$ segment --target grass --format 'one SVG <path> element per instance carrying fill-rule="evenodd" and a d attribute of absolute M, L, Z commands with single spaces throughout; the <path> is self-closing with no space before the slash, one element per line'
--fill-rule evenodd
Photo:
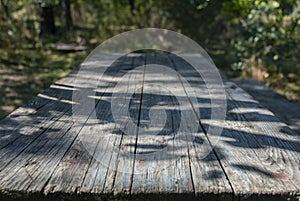
<path fill-rule="evenodd" d="M 88 53 L 84 52 L 62 53 L 48 49 L 22 49 L 14 50 L 0 49 L 0 84 L 1 88 L 0 93 L 0 119 L 1 119 L 17 108 L 27 103 L 40 92 L 48 87 L 54 82 L 70 73 L 74 69 L 84 60 Z"/>

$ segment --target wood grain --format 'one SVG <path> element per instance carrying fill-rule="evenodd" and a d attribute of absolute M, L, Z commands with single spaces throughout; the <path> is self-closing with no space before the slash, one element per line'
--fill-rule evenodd
<path fill-rule="evenodd" d="M 96 198 L 109 195 L 118 196 L 149 196 L 164 194 L 166 199 L 171 199 L 172 195 L 179 196 L 188 195 L 192 198 L 225 199 L 232 200 L 237 198 L 255 200 L 260 196 L 271 199 L 275 196 L 292 194 L 294 199 L 300 192 L 300 137 L 244 91 L 223 77 L 227 104 L 225 120 L 220 119 L 222 110 L 216 110 L 220 115 L 212 116 L 212 107 L 219 107 L 212 99 L 220 100 L 219 88 L 207 86 L 211 71 L 207 67 L 212 63 L 204 58 L 191 55 L 188 62 L 173 53 L 156 53 L 138 54 L 134 53 L 118 58 L 118 55 L 94 55 L 82 64 L 82 68 L 57 82 L 36 97 L 27 105 L 18 109 L 0 122 L 0 196 L 9 191 L 13 195 L 24 193 L 33 197 L 38 195 L 49 198 L 53 195 L 62 195 L 75 196 L 84 195 Z M 209 132 L 210 127 L 222 129 L 221 137 Z M 196 64 L 203 67 L 200 74 L 190 64 Z M 208 75 L 207 79 L 203 79 L 203 75 Z"/>

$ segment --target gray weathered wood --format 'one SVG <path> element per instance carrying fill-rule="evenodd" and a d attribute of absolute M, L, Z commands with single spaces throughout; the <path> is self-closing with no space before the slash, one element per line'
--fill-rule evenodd
<path fill-rule="evenodd" d="M 300 133 L 300 104 L 296 102 L 287 99 L 286 97 L 279 94 L 277 92 L 266 86 L 262 83 L 256 80 L 252 79 L 248 79 L 236 78 L 237 79 L 231 79 L 232 83 L 233 82 L 239 87 L 243 89 L 248 93 L 263 106 L 272 112 L 277 117 L 283 122 L 287 124 L 287 125 L 298 133 Z"/>
<path fill-rule="evenodd" d="M 194 134 L 194 140 L 191 142 L 189 142 L 190 150 L 190 161 L 195 191 L 196 194 L 209 193 L 232 193 L 232 188 L 227 178 L 222 169 L 221 164 L 219 160 L 215 155 L 214 150 L 209 146 L 212 150 L 206 153 L 204 144 L 204 140 L 210 139 L 209 138 L 204 130 L 203 132 L 202 118 L 205 117 L 202 109 L 208 107 L 206 101 L 200 101 L 203 99 L 205 100 L 209 98 L 208 93 L 203 81 L 199 75 L 197 77 L 197 72 L 191 68 L 187 68 L 188 63 L 184 62 L 183 58 L 179 59 L 173 55 L 169 55 L 169 59 L 172 63 L 173 68 L 179 73 L 179 78 L 183 79 L 182 77 L 192 82 L 188 83 L 194 88 L 188 93 L 189 89 L 185 88 L 185 94 L 183 94 L 189 98 L 193 98 L 189 96 L 194 94 L 199 102 L 196 106 L 191 102 L 192 105 L 191 110 L 194 110 L 197 119 L 199 124 L 198 132 Z M 199 117 L 196 110 L 200 111 Z"/>
<path fill-rule="evenodd" d="M 159 64 L 158 62 L 160 55 L 147 55 L 147 65 L 145 71 L 145 75 L 142 105 L 141 110 L 140 126 L 144 126 L 138 132 L 136 148 L 136 157 L 135 162 L 132 188 L 131 190 L 133 194 L 146 193 L 180 193 L 193 192 L 193 184 L 190 171 L 189 163 L 188 148 L 185 139 L 177 139 L 187 131 L 179 130 L 175 130 L 176 125 L 181 123 L 178 117 L 179 108 L 174 101 L 174 96 L 170 90 L 184 91 L 182 87 L 178 89 L 174 85 L 178 76 L 172 76 L 165 71 L 167 69 L 161 69 L 157 66 L 150 67 L 150 64 L 170 65 L 166 56 Z M 153 112 L 151 119 L 147 120 L 150 112 Z M 153 106 L 151 111 L 148 107 Z M 165 112 L 166 116 L 160 114 Z"/>
<path fill-rule="evenodd" d="M 223 126 L 223 131 L 219 141 L 214 148 L 217 158 L 230 182 L 235 194 L 255 194 L 294 193 L 299 191 L 299 136 L 293 133 L 286 125 L 282 123 L 270 112 L 263 108 L 240 88 L 225 81 L 225 85 L 228 106 L 225 124 L 221 120 L 215 119 L 210 119 L 209 112 L 202 113 L 201 122 L 206 133 L 208 126 Z M 211 142 L 215 136 L 207 135 Z M 203 95 L 203 99 L 208 98 Z"/>
<path fill-rule="evenodd" d="M 74 141 L 67 151 L 62 159 L 57 166 L 49 179 L 49 183 L 45 186 L 44 191 L 46 193 L 65 192 L 74 193 L 84 191 L 88 191 L 86 182 L 86 177 L 89 178 L 90 174 L 88 171 L 90 166 L 95 162 L 95 150 L 100 146 L 101 150 L 105 150 L 99 145 L 99 141 L 101 141 L 102 145 L 106 142 L 107 137 L 102 138 L 106 131 L 112 129 L 111 125 L 107 122 L 111 121 L 109 115 L 110 109 L 107 104 L 103 104 L 108 100 L 105 94 L 111 92 L 108 90 L 112 87 L 113 77 L 103 77 L 102 82 L 98 84 L 104 88 L 100 87 L 98 92 L 99 96 L 95 96 L 97 104 L 96 105 L 96 111 L 98 111 L 102 114 L 101 120 L 93 118 L 90 115 L 86 117 L 81 117 L 80 121 L 84 123 L 77 125 L 79 132 Z M 93 76 L 89 77 L 89 74 L 94 74 L 94 68 L 102 68 L 96 63 L 92 63 L 83 74 L 83 84 L 97 80 L 97 78 Z M 110 153 L 106 152 L 108 158 Z M 119 61 L 116 65 L 120 65 Z M 83 99 L 88 98 L 84 96 Z M 91 110 L 87 113 L 93 112 Z M 82 95 L 85 95 L 84 91 Z M 83 88 L 82 90 L 87 90 Z"/>
<path fill-rule="evenodd" d="M 187 194 L 199 196 L 206 195 L 213 199 L 215 195 L 231 200 L 234 196 L 282 194 L 300 194 L 300 176 L 300 141 L 300 137 L 245 92 L 224 78 L 224 83 L 227 100 L 226 120 L 211 119 L 211 109 L 216 106 L 211 104 L 211 98 L 217 99 L 221 97 L 213 88 L 209 95 L 204 81 L 189 64 L 173 54 L 152 53 L 150 54 L 130 54 L 113 63 L 107 71 L 105 66 L 119 56 L 103 55 L 94 55 L 81 65 L 85 66 L 77 78 L 75 72 L 54 84 L 35 98 L 26 106 L 20 108 L 0 122 L 0 196 L 5 192 L 17 193 L 39 193 L 44 196 L 63 194 L 73 196 L 82 195 L 103 196 L 111 194 L 129 194 L 133 196 L 161 194 Z M 212 135 L 208 132 L 209 126 L 222 127 L 223 131 L 220 137 Z M 210 61 L 190 55 L 194 64 L 207 66 Z M 100 61 L 104 56 L 108 58 L 106 62 Z M 90 103 L 96 107 L 87 107 Z M 99 74 L 104 74 L 99 81 Z M 210 69 L 202 68 L 203 72 Z M 96 91 L 93 90 L 97 81 Z"/>
<path fill-rule="evenodd" d="M 228 98 L 228 111 L 226 125 L 224 129 L 224 136 L 228 138 L 224 143 L 224 147 L 225 157 L 231 158 L 230 165 L 227 171 L 234 171 L 228 175 L 236 193 L 249 193 L 253 192 L 260 193 L 273 193 L 277 192 L 284 193 L 290 193 L 299 191 L 300 182 L 300 158 L 299 154 L 300 148 L 299 135 L 294 134 L 286 125 L 282 123 L 269 111 L 264 108 L 241 89 L 232 83 L 226 82 Z M 236 182 L 243 179 L 246 182 Z M 240 173 L 235 175 L 233 172 Z M 229 147 L 230 151 L 226 151 Z"/>
<path fill-rule="evenodd" d="M 95 193 L 108 193 L 112 192 L 113 186 L 115 182 L 116 172 L 117 167 L 118 169 L 119 147 L 123 139 L 122 126 L 116 123 L 113 118 L 111 111 L 106 111 L 108 112 L 103 112 L 102 117 L 105 121 L 99 125 L 95 125 L 93 129 L 102 134 L 101 138 L 98 138 L 98 142 L 93 161 L 91 163 L 87 172 L 87 175 L 84 181 L 81 191 L 84 192 L 89 191 Z M 134 65 L 144 59 L 134 56 L 128 56 L 122 65 L 121 69 L 132 69 Z M 110 95 L 108 97 L 104 97 L 100 100 L 106 101 L 109 105 L 100 103 L 97 109 L 99 112 L 106 109 L 110 110 L 110 105 L 113 97 Z M 125 87 L 124 91 L 114 92 L 113 86 L 106 91 L 110 94 L 114 93 L 126 93 L 127 90 L 126 87 L 130 86 L 123 83 Z M 122 77 L 122 71 L 119 78 L 114 78 L 114 83 L 123 82 L 127 82 L 127 79 L 123 80 Z M 129 172 L 133 170 L 129 168 Z"/>

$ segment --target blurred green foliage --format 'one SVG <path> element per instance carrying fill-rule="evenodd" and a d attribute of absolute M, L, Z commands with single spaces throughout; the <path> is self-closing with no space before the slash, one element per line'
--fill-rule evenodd
<path fill-rule="evenodd" d="M 230 76 L 242 76 L 255 78 L 267 84 L 292 99 L 300 102 L 300 53 L 300 2 L 295 0 L 168 0 L 70 0 L 70 9 L 72 21 L 72 27 L 66 23 L 66 0 L 0 0 L 0 84 L 1 88 L 0 109 L 0 117 L 5 115 L 14 108 L 25 103 L 32 97 L 55 81 L 68 73 L 82 62 L 87 53 L 103 41 L 119 33 L 137 28 L 150 27 L 164 28 L 183 33 L 198 42 L 212 57 L 218 67 Z M 78 43 L 78 38 L 84 41 L 88 49 L 82 52 L 59 52 L 50 45 L 57 42 L 66 43 Z M 43 13 L 45 7 L 51 7 L 53 14 L 56 28 L 54 34 L 41 34 L 41 27 L 45 21 Z M 28 88 L 28 90 L 19 90 L 18 88 Z"/>
<path fill-rule="evenodd" d="M 260 0 L 250 1 L 235 0 L 223 4 L 223 13 L 227 20 L 227 27 L 233 31 L 228 38 L 230 42 L 229 48 L 232 53 L 231 70 L 240 71 L 245 76 L 257 79 L 276 89 L 281 93 L 299 102 L 300 90 L 300 81 L 299 77 L 300 73 L 299 53 L 300 47 L 300 2 L 295 0 Z M 236 11 L 232 13 L 232 9 Z"/>

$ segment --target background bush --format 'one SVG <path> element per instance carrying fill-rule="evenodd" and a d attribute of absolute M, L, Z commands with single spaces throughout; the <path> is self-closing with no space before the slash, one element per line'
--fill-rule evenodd
<path fill-rule="evenodd" d="M 165 28 L 180 32 L 190 37 L 199 43 L 212 57 L 218 67 L 231 77 L 241 76 L 254 78 L 265 83 L 290 99 L 300 102 L 300 53 L 300 2 L 295 0 L 172 0 L 168 1 L 162 0 L 26 0 L 0 0 L 0 87 L 0 117 L 4 116 L 17 107 L 27 102 L 39 92 L 61 77 L 66 75 L 80 64 L 90 51 L 103 41 L 119 33 L 137 28 L 150 27 Z M 52 45 L 59 42 L 64 43 L 84 44 L 89 49 L 79 52 L 58 52 Z"/>

